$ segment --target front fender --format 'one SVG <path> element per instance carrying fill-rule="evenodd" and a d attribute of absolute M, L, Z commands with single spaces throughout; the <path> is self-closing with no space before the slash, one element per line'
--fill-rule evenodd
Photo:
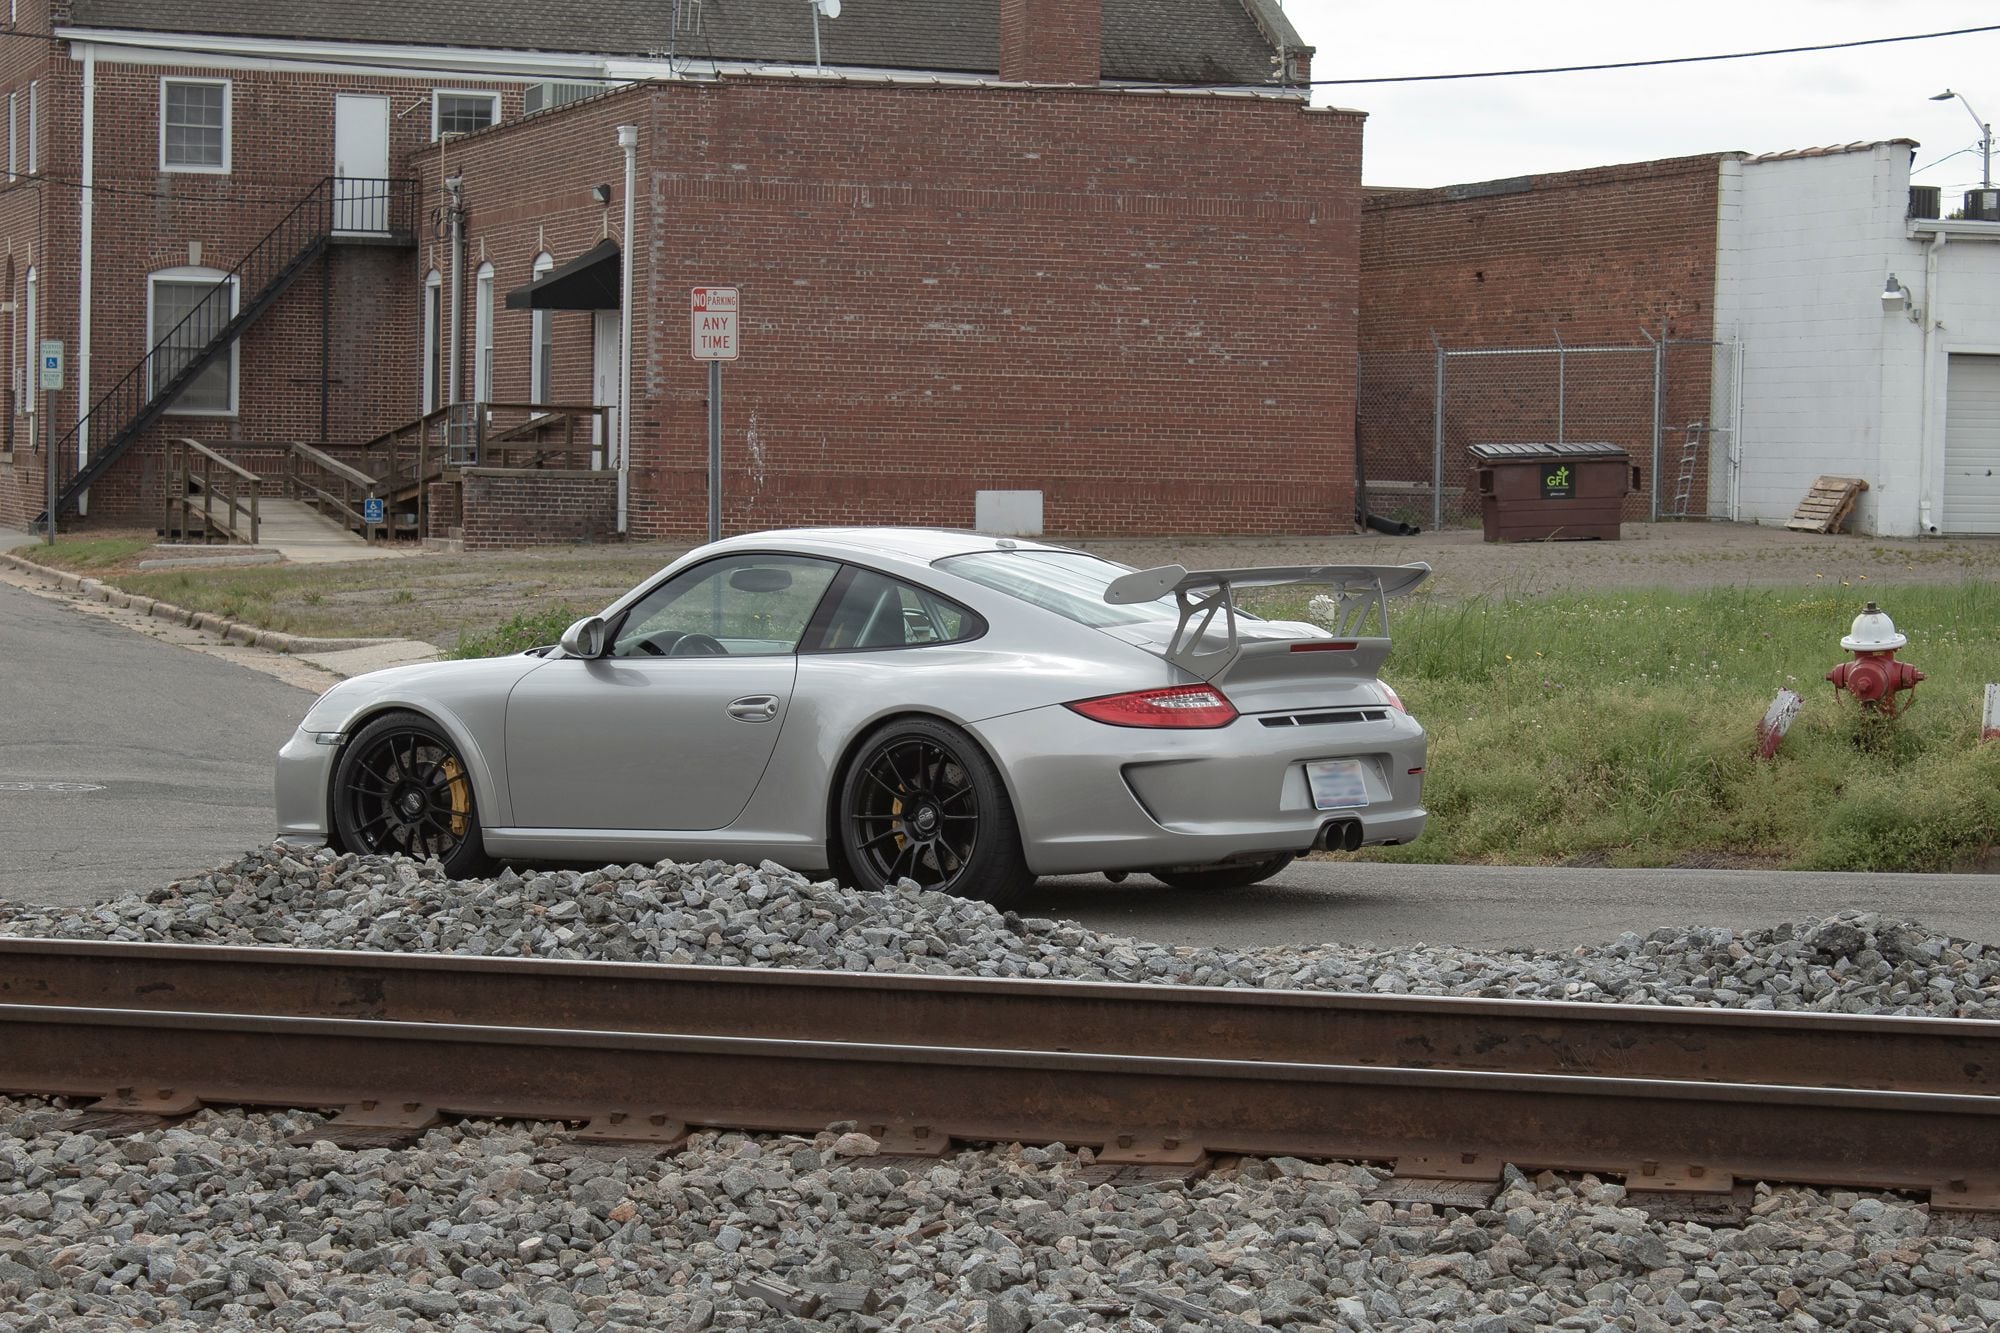
<path fill-rule="evenodd" d="M 507 697 L 521 678 L 544 665 L 543 658 L 515 655 L 510 657 L 424 664 L 372 673 L 342 683 L 320 698 L 299 728 L 302 733 L 338 733 L 343 738 L 335 753 L 343 753 L 355 734 L 377 716 L 394 711 L 417 713 L 441 729 L 460 755 L 473 788 L 482 827 L 506 827 L 512 823 L 511 794 L 505 781 L 504 722 Z"/>

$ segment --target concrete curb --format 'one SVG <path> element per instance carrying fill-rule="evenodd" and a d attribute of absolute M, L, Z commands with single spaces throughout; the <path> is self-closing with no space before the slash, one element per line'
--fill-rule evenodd
<path fill-rule="evenodd" d="M 12 553 L 0 552 L 1 562 L 86 597 L 166 621 L 212 632 L 228 641 L 290 655 L 331 652 L 383 646 L 407 641 L 395 639 L 363 638 L 320 638 L 298 635 L 242 624 L 211 613 L 190 611 L 172 604 L 128 593 L 95 579 L 45 566 Z"/>

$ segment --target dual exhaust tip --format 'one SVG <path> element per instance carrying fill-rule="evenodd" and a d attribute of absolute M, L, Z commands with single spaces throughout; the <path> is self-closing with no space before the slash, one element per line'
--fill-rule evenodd
<path fill-rule="evenodd" d="M 1321 829 L 1313 850 L 1354 852 L 1363 845 L 1364 829 L 1361 821 L 1354 819 L 1329 820 Z"/>

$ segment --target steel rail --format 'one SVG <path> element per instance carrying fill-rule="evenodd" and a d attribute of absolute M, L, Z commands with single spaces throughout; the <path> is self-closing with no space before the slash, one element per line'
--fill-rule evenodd
<path fill-rule="evenodd" d="M 1929 1191 L 1945 1207 L 2000 1207 L 2000 1022 L 1586 1004 L 465 957 L 0 939 L 0 1089 L 142 1100 L 165 1090 L 207 1101 L 334 1108 L 388 1100 L 460 1114 L 569 1119 L 611 1117 L 803 1132 L 848 1119 L 930 1139 L 1026 1140 L 1328 1157 L 1396 1160 L 1400 1173 L 1490 1181 L 1503 1163 L 1624 1174 L 1630 1183 L 1725 1190 L 1735 1177 Z"/>

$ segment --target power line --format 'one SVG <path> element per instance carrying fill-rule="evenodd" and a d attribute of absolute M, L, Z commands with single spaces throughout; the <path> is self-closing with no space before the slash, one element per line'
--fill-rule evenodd
<path fill-rule="evenodd" d="M 1331 87 L 1457 81 L 1610 71 L 1721 62 L 1854 49 L 2000 32 L 2000 23 L 1938 31 L 1836 42 L 1690 56 L 1478 71 L 1323 79 L 1281 87 Z M 560 81 L 614 85 L 649 85 L 668 81 L 656 78 L 635 78 L 567 71 L 541 74 L 474 71 L 432 63 L 379 59 L 363 55 L 302 55 L 268 57 L 284 63 L 349 67 L 427 75 L 446 73 L 481 76 L 496 82 L 531 82 L 547 76 Z M 145 42 L 121 39 L 108 45 L 117 48 L 163 52 L 186 52 L 187 46 L 170 41 Z M 0 37 L 20 37 L 59 43 L 93 40 L 86 34 L 68 37 L 24 29 L 0 32 Z M 1194 91 L 1240 85 L 1209 84 L 1141 85 L 1179 91 Z M 623 59 L 647 59 L 651 53 L 600 53 Z M 689 57 L 668 55 L 669 64 L 686 65 Z M 745 65 L 784 63 L 743 59 Z"/>
<path fill-rule="evenodd" d="M 1917 174 L 1931 169 L 1962 155 L 1977 151 L 1979 145 L 1972 145 L 1947 154 L 1921 167 L 1914 168 L 1912 175 Z"/>
<path fill-rule="evenodd" d="M 1719 62 L 1870 47 L 2000 31 L 2000 24 L 1924 33 L 1799 46 L 1684 57 L 1469 72 L 1335 79 L 1313 79 L 1309 85 L 1316 87 L 1431 82 L 1618 70 Z"/>

